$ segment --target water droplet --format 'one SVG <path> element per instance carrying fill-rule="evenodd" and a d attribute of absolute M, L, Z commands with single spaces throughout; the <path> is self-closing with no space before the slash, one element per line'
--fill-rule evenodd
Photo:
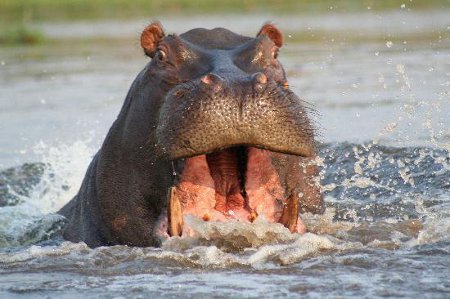
<path fill-rule="evenodd" d="M 403 9 L 407 6 L 405 4 L 401 4 L 401 8 Z"/>
<path fill-rule="evenodd" d="M 3 67 L 5 65 L 5 61 L 1 61 L 0 63 Z"/>
<path fill-rule="evenodd" d="M 404 74 L 405 72 L 405 68 L 403 64 L 397 64 L 396 67 L 397 72 L 401 74 Z"/>
<path fill-rule="evenodd" d="M 386 43 L 386 47 L 391 48 L 393 46 L 393 42 L 391 41 L 387 41 Z"/>

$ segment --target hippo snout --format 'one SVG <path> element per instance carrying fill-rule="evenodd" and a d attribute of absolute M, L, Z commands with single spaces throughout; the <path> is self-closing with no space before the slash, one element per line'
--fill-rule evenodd
<path fill-rule="evenodd" d="M 159 121 L 156 132 L 159 147 L 164 156 L 170 160 L 213 152 L 235 146 L 251 146 L 272 151 L 308 157 L 313 155 L 314 149 L 313 130 L 306 115 L 305 109 L 300 99 L 284 85 L 268 79 L 264 73 L 258 72 L 246 76 L 229 78 L 223 75 L 211 72 L 196 80 L 176 86 L 167 96 L 161 110 Z"/>
<path fill-rule="evenodd" d="M 220 76 L 220 75 L 213 73 L 208 73 L 208 74 L 202 77 L 201 77 L 200 81 L 207 86 L 208 86 L 214 90 L 219 88 L 220 89 L 225 83 L 225 79 Z M 268 80 L 266 75 L 265 74 L 261 72 L 257 72 L 252 75 L 247 77 L 242 80 L 243 82 L 248 81 L 255 88 L 261 89 L 262 88 L 266 85 L 267 81 Z M 236 85 L 240 85 L 238 80 Z"/>

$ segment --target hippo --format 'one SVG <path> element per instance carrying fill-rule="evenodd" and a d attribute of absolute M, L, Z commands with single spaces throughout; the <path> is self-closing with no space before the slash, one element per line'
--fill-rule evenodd
<path fill-rule="evenodd" d="M 182 236 L 185 214 L 207 221 L 242 221 L 250 223 L 263 216 L 269 222 L 280 223 L 294 233 L 306 232 L 300 215 L 307 212 L 322 213 L 324 209 L 323 199 L 319 183 L 316 150 L 315 129 L 308 115 L 312 110 L 289 87 L 285 71 L 277 58 L 283 43 L 283 35 L 273 23 L 265 23 L 255 37 L 242 36 L 223 28 L 208 29 L 196 28 L 179 35 L 174 34 L 166 35 L 160 22 L 153 22 L 143 30 L 139 40 L 144 52 L 150 60 L 132 83 L 121 110 L 88 168 L 78 194 L 58 212 L 68 219 L 62 235 L 66 240 L 85 243 L 91 247 L 122 244 L 141 247 L 160 246 L 167 237 Z"/>

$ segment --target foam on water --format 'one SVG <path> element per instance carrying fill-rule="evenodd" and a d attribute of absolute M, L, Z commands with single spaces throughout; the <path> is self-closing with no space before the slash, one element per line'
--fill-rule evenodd
<path fill-rule="evenodd" d="M 281 224 L 270 223 L 262 217 L 256 219 L 254 223 L 246 223 L 238 221 L 222 222 L 205 222 L 194 217 L 186 216 L 184 231 L 189 231 L 189 236 L 173 237 L 164 242 L 162 248 L 166 250 L 180 253 L 192 263 L 204 266 L 217 266 L 236 265 L 258 267 L 273 265 L 283 265 L 295 263 L 305 258 L 327 251 L 336 251 L 359 247 L 360 244 L 350 242 L 345 243 L 329 235 L 319 235 L 312 233 L 302 234 L 293 234 Z"/>
<path fill-rule="evenodd" d="M 354 224 L 331 220 L 333 212 L 329 209 L 324 216 L 310 216 L 305 218 L 312 232 L 304 234 L 292 234 L 281 225 L 269 223 L 263 219 L 256 220 L 254 224 L 235 222 L 222 223 L 218 222 L 205 222 L 192 217 L 186 217 L 186 224 L 190 230 L 190 236 L 173 237 L 164 242 L 162 248 L 136 248 L 124 246 L 101 247 L 92 250 L 83 243 L 62 242 L 60 245 L 44 246 L 35 245 L 13 252 L 0 253 L 0 263 L 9 269 L 27 267 L 35 270 L 54 269 L 82 269 L 88 273 L 97 272 L 121 273 L 126 266 L 128 273 L 140 273 L 143 269 L 141 263 L 161 263 L 167 266 L 221 268 L 251 267 L 258 269 L 294 264 L 319 256 L 362 250 L 366 248 L 381 248 L 390 250 L 402 248 L 411 248 L 420 244 L 429 244 L 448 239 L 450 231 L 450 206 L 439 206 L 437 211 L 426 211 L 428 218 L 421 224 L 416 221 L 382 221 L 375 223 L 362 223 Z"/>
<path fill-rule="evenodd" d="M 424 221 L 423 228 L 418 234 L 417 238 L 410 243 L 410 245 L 423 244 L 428 244 L 438 242 L 447 238 L 448 239 L 450 235 L 450 202 L 448 201 L 441 204 L 428 208 L 425 208 L 419 204 L 418 211 L 425 217 Z"/>
<path fill-rule="evenodd" d="M 98 270 L 98 267 L 114 269 L 118 262 L 138 263 L 143 260 L 159 260 L 169 265 L 175 262 L 179 266 L 224 268 L 233 267 L 246 267 L 263 268 L 296 263 L 302 260 L 328 252 L 334 252 L 360 248 L 362 244 L 358 242 L 345 242 L 329 235 L 319 235 L 312 233 L 300 234 L 292 234 L 281 225 L 269 223 L 263 219 L 256 221 L 255 225 L 240 223 L 223 223 L 205 222 L 187 217 L 187 222 L 191 230 L 192 236 L 170 238 L 163 245 L 161 249 L 149 248 L 132 248 L 125 246 L 102 247 L 94 249 L 90 249 L 83 243 L 64 242 L 55 246 L 32 246 L 14 253 L 0 253 L 0 263 L 11 266 L 15 263 L 28 261 L 27 266 L 34 265 L 38 267 L 56 267 L 59 262 L 61 267 L 69 267 L 81 263 L 87 271 Z M 48 263 L 52 256 L 58 256 L 60 261 Z M 39 265 L 44 260 L 48 261 Z"/>

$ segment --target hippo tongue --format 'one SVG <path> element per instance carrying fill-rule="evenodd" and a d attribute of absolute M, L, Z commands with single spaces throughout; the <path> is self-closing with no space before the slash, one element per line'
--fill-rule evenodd
<path fill-rule="evenodd" d="M 245 170 L 247 161 L 245 148 L 241 147 L 232 148 L 206 155 L 207 162 L 210 169 L 211 175 L 214 181 L 215 189 L 215 201 L 216 199 L 215 209 L 223 213 L 240 209 L 245 208 L 246 204 L 245 193 Z"/>

